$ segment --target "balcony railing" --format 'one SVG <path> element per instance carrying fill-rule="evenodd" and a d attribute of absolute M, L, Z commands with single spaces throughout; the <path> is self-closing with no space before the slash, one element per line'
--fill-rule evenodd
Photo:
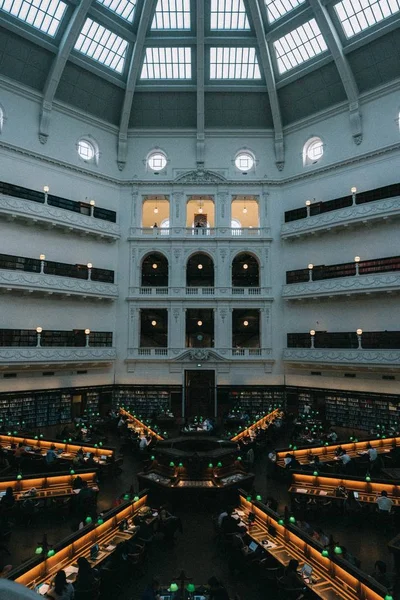
<path fill-rule="evenodd" d="M 364 331 L 360 330 L 352 332 L 336 332 L 316 331 L 313 336 L 309 333 L 287 333 L 287 344 L 288 348 L 312 348 L 319 349 L 323 348 L 346 349 L 354 348 L 363 349 L 400 349 L 400 331 Z"/>
<path fill-rule="evenodd" d="M 287 239 L 294 239 L 301 236 L 314 234 L 319 232 L 328 231 L 337 228 L 344 228 L 354 225 L 367 224 L 374 221 L 381 220 L 385 220 L 400 216 L 400 197 L 395 197 L 382 200 L 376 200 L 369 203 L 353 205 L 330 212 L 315 215 L 284 223 L 281 230 L 281 237 Z"/>
<path fill-rule="evenodd" d="M 260 299 L 264 300 L 273 298 L 269 296 L 271 292 L 270 288 L 262 287 L 158 287 L 147 286 L 143 287 L 133 287 L 129 288 L 129 299 L 134 299 L 140 296 L 154 297 L 165 296 L 172 298 L 197 297 L 229 298 L 230 296 L 236 298 L 241 297 Z"/>
<path fill-rule="evenodd" d="M 296 364 L 310 364 L 314 366 L 318 364 L 350 366 L 357 367 L 369 365 L 387 367 L 400 365 L 400 350 L 392 349 L 377 349 L 373 350 L 361 349 L 329 349 L 307 348 L 288 348 L 283 350 L 283 361 Z"/>
<path fill-rule="evenodd" d="M 332 265 L 314 265 L 312 269 L 305 269 L 286 271 L 286 283 L 291 284 L 312 281 L 316 281 L 335 278 L 347 277 L 363 275 L 367 275 L 375 273 L 400 271 L 400 256 L 396 256 L 365 261 L 360 261 L 358 256 L 357 261 Z"/>
<path fill-rule="evenodd" d="M 86 330 L 48 330 L 39 328 L 35 330 L 31 329 L 0 329 L 0 347 L 23 347 L 25 348 L 34 347 L 112 347 L 113 336 L 112 332 L 102 332 Z"/>
<path fill-rule="evenodd" d="M 312 298 L 319 297 L 334 297 L 342 295 L 347 296 L 355 294 L 363 294 L 380 293 L 400 290 L 400 272 L 393 272 L 391 273 L 377 273 L 374 275 L 366 275 L 314 281 L 287 285 L 283 286 L 282 297 L 287 300 Z"/>
<path fill-rule="evenodd" d="M 43 365 L 43 368 L 50 366 L 55 366 L 62 368 L 67 364 L 71 369 L 71 364 L 79 365 L 83 363 L 86 367 L 90 362 L 95 366 L 99 363 L 103 364 L 114 361 L 116 357 L 116 350 L 112 347 L 76 347 L 72 348 L 66 347 L 53 347 L 49 348 L 39 347 L 0 347 L 0 367 L 4 367 L 8 366 L 15 367 L 22 364 L 25 369 L 31 365 Z"/>
<path fill-rule="evenodd" d="M 259 239 L 267 240 L 270 236 L 270 228 L 251 227 L 247 228 L 214 227 L 210 228 L 188 228 L 182 227 L 156 228 L 150 227 L 146 228 L 136 227 L 132 227 L 130 233 L 130 239 L 148 239 L 153 240 L 156 238 L 161 240 L 165 238 L 177 238 L 192 239 L 198 241 L 202 239 L 207 240 L 211 238 L 218 238 Z"/>
<path fill-rule="evenodd" d="M 128 360 L 145 359 L 171 359 L 176 360 L 183 359 L 187 359 L 195 361 L 203 360 L 261 360 L 272 361 L 272 350 L 269 348 L 163 348 L 159 347 L 153 348 L 145 348 L 133 348 L 128 350 Z"/>
<path fill-rule="evenodd" d="M 47 227 L 52 227 L 61 229 L 67 232 L 76 231 L 85 235 L 89 235 L 109 241 L 116 241 L 120 236 L 120 230 L 118 225 L 111 221 L 95 218 L 94 213 L 92 216 L 76 212 L 71 211 L 62 207 L 58 208 L 49 204 L 44 204 L 33 201 L 31 202 L 27 199 L 0 194 L 0 215 L 8 219 L 17 219 L 32 223 L 39 223 Z"/>

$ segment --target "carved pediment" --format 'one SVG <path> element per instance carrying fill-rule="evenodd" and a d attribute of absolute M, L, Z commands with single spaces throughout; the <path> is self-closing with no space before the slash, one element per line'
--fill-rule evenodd
<path fill-rule="evenodd" d="M 185 351 L 175 358 L 174 357 L 173 361 L 182 361 L 187 362 L 196 361 L 200 362 L 211 361 L 225 361 L 226 359 L 214 350 L 206 348 L 192 348 Z"/>
<path fill-rule="evenodd" d="M 219 174 L 208 170 L 199 168 L 195 170 L 189 171 L 179 175 L 175 180 L 176 183 L 193 184 L 218 184 L 227 181 L 226 178 Z"/>

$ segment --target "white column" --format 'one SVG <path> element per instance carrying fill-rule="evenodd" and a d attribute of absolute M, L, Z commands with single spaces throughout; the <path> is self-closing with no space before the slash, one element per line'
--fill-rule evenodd
<path fill-rule="evenodd" d="M 215 347 L 221 350 L 230 349 L 232 345 L 232 313 L 228 304 L 218 305 L 217 309 L 214 312 L 214 331 Z"/>
<path fill-rule="evenodd" d="M 230 196 L 228 192 L 224 190 L 219 190 L 214 197 L 215 201 L 215 227 L 230 227 L 231 219 Z"/>
<path fill-rule="evenodd" d="M 185 200 L 186 196 L 183 192 L 179 190 L 172 193 L 170 197 L 170 227 L 185 227 L 186 223 L 186 211 Z"/>
<path fill-rule="evenodd" d="M 224 244 L 224 245 L 219 244 L 215 254 L 216 258 L 215 273 L 216 274 L 215 281 L 215 287 L 224 288 L 229 288 L 226 293 L 230 293 L 231 283 L 231 264 L 229 246 Z"/>
<path fill-rule="evenodd" d="M 183 248 L 181 242 L 177 242 L 171 252 L 169 256 L 169 288 L 184 288 L 186 285 L 186 265 L 185 265 Z"/>
<path fill-rule="evenodd" d="M 169 309 L 169 318 L 168 345 L 171 350 L 177 349 L 179 350 L 185 348 L 185 320 L 186 314 L 182 304 L 173 303 Z"/>

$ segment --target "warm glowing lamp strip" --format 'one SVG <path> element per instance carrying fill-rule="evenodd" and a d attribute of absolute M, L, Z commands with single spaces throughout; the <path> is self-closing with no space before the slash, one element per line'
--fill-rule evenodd
<path fill-rule="evenodd" d="M 104 515 L 104 523 L 99 525 L 95 523 L 89 524 L 79 531 L 64 539 L 54 547 L 55 555 L 49 558 L 43 559 L 37 557 L 10 572 L 8 578 L 13 580 L 32 589 L 41 584 L 47 582 L 61 569 L 65 570 L 68 566 L 72 566 L 80 556 L 90 558 L 90 548 L 95 544 L 102 546 L 108 546 L 114 537 L 119 536 L 125 537 L 123 533 L 119 531 L 119 524 L 124 520 L 132 518 L 147 501 L 147 495 L 144 491 L 138 501 L 128 501 L 119 507 Z M 107 557 L 111 553 L 106 553 Z"/>
<path fill-rule="evenodd" d="M 156 439 L 160 441 L 164 439 L 164 438 L 150 428 L 130 413 L 124 409 L 120 407 L 120 414 L 126 418 L 138 428 L 140 428 L 146 435 L 150 435 L 155 437 Z"/>
<path fill-rule="evenodd" d="M 287 556 L 298 561 L 301 568 L 305 563 L 313 567 L 312 577 L 313 581 L 312 589 L 313 595 L 325 599 L 332 596 L 341 600 L 381 600 L 385 597 L 386 589 L 376 582 L 372 582 L 368 575 L 348 563 L 344 559 L 340 559 L 340 567 L 333 556 L 325 557 L 321 555 L 322 545 L 311 538 L 291 524 L 279 524 L 277 514 L 271 511 L 260 502 L 246 500 L 247 493 L 240 490 L 240 509 L 244 511 L 247 516 L 251 511 L 255 516 L 255 520 L 248 530 L 249 535 L 262 547 L 264 539 L 269 541 L 272 547 L 265 549 L 280 563 L 286 567 L 288 561 Z M 276 535 L 271 535 L 269 528 L 276 530 Z M 246 517 L 242 517 L 243 521 L 247 521 Z"/>
<path fill-rule="evenodd" d="M 13 489 L 15 501 L 20 501 L 31 497 L 35 501 L 40 500 L 44 500 L 49 497 L 53 498 L 60 497 L 65 497 L 73 494 L 73 481 L 78 475 L 82 480 L 87 482 L 89 488 L 97 489 L 96 472 L 92 470 L 88 471 L 83 471 L 78 469 L 72 474 L 68 472 L 61 472 L 53 476 L 47 474 L 23 475 L 22 479 L 18 480 L 14 477 L 13 479 L 3 478 L 0 481 L 0 493 L 5 492 L 9 486 Z M 28 495 L 25 493 L 34 488 L 37 490 L 35 495 Z"/>
<path fill-rule="evenodd" d="M 0 435 L 0 446 L 9 449 L 11 444 L 17 444 L 22 443 L 23 446 L 30 447 L 41 450 L 41 454 L 45 455 L 47 451 L 54 445 L 56 451 L 61 450 L 60 458 L 72 460 L 78 451 L 78 450 L 82 449 L 84 453 L 92 453 L 95 457 L 104 456 L 111 459 L 115 453 L 114 449 L 106 448 L 102 446 L 90 445 L 86 443 L 79 444 L 75 443 L 63 442 L 50 440 L 19 437 L 12 435 Z"/>
<path fill-rule="evenodd" d="M 276 409 L 260 419 L 235 436 L 231 438 L 231 442 L 236 442 L 245 437 L 249 436 L 254 431 L 261 428 L 267 428 L 278 418 L 282 416 L 282 412 L 280 409 Z"/>

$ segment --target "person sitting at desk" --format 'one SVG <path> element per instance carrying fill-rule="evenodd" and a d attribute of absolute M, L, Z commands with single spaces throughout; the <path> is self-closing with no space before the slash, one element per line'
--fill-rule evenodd
<path fill-rule="evenodd" d="M 92 569 L 87 559 L 83 557 L 79 557 L 77 561 L 78 571 L 74 585 L 75 593 L 75 600 L 94 600 L 98 598 L 99 580 L 96 575 L 97 571 Z"/>
<path fill-rule="evenodd" d="M 182 524 L 180 518 L 173 515 L 168 511 L 166 505 L 165 505 L 160 508 L 159 515 L 160 528 L 164 534 L 165 538 L 169 540 L 173 540 L 175 532 L 179 529 L 182 534 L 183 532 Z"/>
<path fill-rule="evenodd" d="M 142 596 L 141 600 L 160 600 L 160 583 L 158 579 L 154 577 L 151 583 L 146 589 L 143 595 Z"/>
<path fill-rule="evenodd" d="M 242 525 L 239 524 L 238 520 L 233 517 L 232 513 L 234 509 L 230 508 L 227 515 L 222 520 L 221 524 L 221 528 L 222 532 L 226 535 L 235 534 L 237 533 L 242 534 L 246 532 L 246 528 Z"/>
<path fill-rule="evenodd" d="M 391 588 L 391 582 L 389 577 L 387 574 L 387 564 L 383 561 L 379 560 L 375 562 L 374 571 L 371 576 L 382 585 L 387 588 Z"/>
<path fill-rule="evenodd" d="M 385 513 L 390 513 L 394 503 L 388 496 L 387 492 L 384 490 L 382 490 L 380 496 L 376 499 L 376 503 L 378 506 L 378 512 Z"/>
<path fill-rule="evenodd" d="M 344 510 L 349 513 L 351 512 L 355 513 L 361 511 L 362 507 L 361 505 L 356 498 L 352 489 L 347 492 L 347 496 L 344 503 Z"/>
<path fill-rule="evenodd" d="M 217 519 L 217 523 L 219 528 L 221 528 L 223 519 L 234 509 L 229 508 L 220 513 Z"/>
<path fill-rule="evenodd" d="M 84 458 L 80 453 L 79 455 L 79 450 L 76 455 L 74 457 L 72 461 L 73 466 L 77 468 L 83 467 L 85 463 Z"/>
<path fill-rule="evenodd" d="M 54 444 L 52 444 L 50 448 L 47 452 L 45 457 L 45 461 L 48 466 L 53 465 L 57 458 L 57 456 L 56 448 Z"/>
<path fill-rule="evenodd" d="M 342 452 L 339 458 L 341 461 L 345 472 L 349 471 L 351 468 L 351 457 L 348 455 L 346 450 L 342 450 Z"/>
<path fill-rule="evenodd" d="M 293 592 L 296 599 L 303 597 L 304 583 L 298 573 L 299 561 L 294 559 L 291 559 L 285 569 L 282 577 L 280 581 L 285 590 L 289 592 Z"/>
<path fill-rule="evenodd" d="M 333 428 L 327 436 L 328 441 L 329 440 L 334 444 L 335 444 L 338 438 L 338 434 L 337 433 Z"/>
<path fill-rule="evenodd" d="M 142 435 L 140 439 L 139 446 L 139 451 L 143 454 L 146 450 L 148 446 L 148 441 L 146 436 L 144 435 Z"/>
<path fill-rule="evenodd" d="M 55 577 L 53 587 L 47 592 L 46 597 L 50 598 L 54 600 L 73 600 L 75 596 L 75 592 L 74 588 L 72 584 L 67 582 L 66 574 L 64 570 L 59 570 Z"/>
<path fill-rule="evenodd" d="M 214 576 L 208 580 L 208 584 L 210 587 L 208 599 L 210 600 L 229 600 L 229 595 L 226 589 L 218 579 Z"/>
<path fill-rule="evenodd" d="M 85 462 L 86 469 L 87 468 L 96 468 L 97 466 L 97 464 L 95 460 L 94 461 L 94 457 L 93 453 L 89 453 L 89 455 Z"/>
<path fill-rule="evenodd" d="M 13 488 L 10 486 L 6 488 L 6 492 L 4 496 L 3 496 L 1 500 L 0 505 L 2 509 L 9 509 L 13 507 L 15 503 L 15 498 L 13 492 Z"/>

